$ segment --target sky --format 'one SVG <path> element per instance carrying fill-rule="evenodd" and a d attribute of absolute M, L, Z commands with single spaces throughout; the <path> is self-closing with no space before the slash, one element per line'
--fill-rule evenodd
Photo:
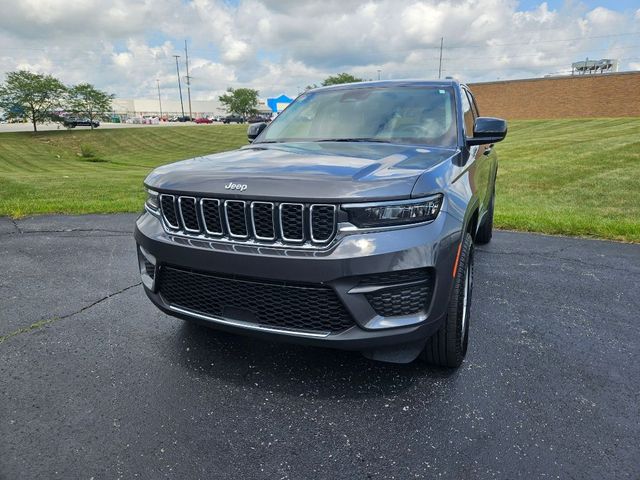
<path fill-rule="evenodd" d="M 8 71 L 22 69 L 55 75 L 67 84 L 88 82 L 120 98 L 157 98 L 158 80 L 163 98 L 177 98 L 176 54 L 183 82 L 186 76 L 184 42 L 188 41 L 192 99 L 208 100 L 216 98 L 229 87 L 257 88 L 263 98 L 284 93 L 294 97 L 309 84 L 318 84 L 328 76 L 344 71 L 365 79 L 438 78 L 440 40 L 443 38 L 442 76 L 451 76 L 467 83 L 571 73 L 571 63 L 585 59 L 620 58 L 620 71 L 640 70 L 640 0 L 599 1 L 595 0 L 381 0 L 360 1 L 350 0 L 73 0 L 0 0 L 0 82 Z"/>

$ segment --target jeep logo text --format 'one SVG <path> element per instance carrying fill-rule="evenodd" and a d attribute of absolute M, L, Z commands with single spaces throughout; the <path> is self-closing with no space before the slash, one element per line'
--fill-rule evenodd
<path fill-rule="evenodd" d="M 249 187 L 245 184 L 236 184 L 232 182 L 231 182 L 224 186 L 225 189 L 230 190 L 238 190 L 242 192 L 243 192 Z"/>

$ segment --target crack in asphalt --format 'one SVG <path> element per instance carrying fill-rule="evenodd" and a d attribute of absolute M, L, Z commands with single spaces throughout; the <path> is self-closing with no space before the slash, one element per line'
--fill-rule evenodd
<path fill-rule="evenodd" d="M 500 251 L 476 248 L 476 251 L 489 254 L 500 255 L 509 255 L 526 257 L 531 256 L 540 258 L 555 259 L 571 263 L 575 263 L 594 268 L 606 269 L 628 273 L 634 275 L 640 275 L 640 271 L 636 269 L 630 269 L 603 264 L 588 262 L 580 259 L 563 257 L 555 255 L 565 250 L 565 248 L 544 253 L 513 251 Z"/>
<path fill-rule="evenodd" d="M 10 232 L 13 233 L 17 233 L 22 234 L 22 230 L 15 219 L 11 218 L 10 217 L 10 221 L 11 221 L 13 225 L 16 230 L 16 232 Z"/>
<path fill-rule="evenodd" d="M 5 335 L 0 335 L 0 344 L 12 337 L 38 329 L 55 322 L 69 318 L 85 311 L 107 300 L 125 292 L 142 284 L 142 282 L 138 282 L 138 283 L 130 285 L 107 295 L 71 313 L 60 316 L 42 320 L 25 327 L 22 327 Z"/>

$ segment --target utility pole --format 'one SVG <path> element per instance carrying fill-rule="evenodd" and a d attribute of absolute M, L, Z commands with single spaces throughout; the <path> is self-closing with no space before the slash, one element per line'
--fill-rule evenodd
<path fill-rule="evenodd" d="M 191 78 L 189 74 L 189 63 L 188 58 L 187 41 L 185 38 L 185 49 L 186 71 L 186 78 L 188 94 L 189 114 L 190 119 L 193 120 L 192 113 L 192 108 L 190 92 L 190 80 Z"/>
<path fill-rule="evenodd" d="M 162 111 L 161 96 L 160 92 L 160 88 L 159 79 L 156 79 L 157 84 L 158 96 L 159 104 L 160 116 L 160 120 L 162 120 L 162 115 L 163 117 Z"/>
<path fill-rule="evenodd" d="M 440 51 L 439 62 L 439 68 L 438 79 L 441 79 L 442 67 L 442 62 L 443 44 L 443 37 L 441 37 Z"/>
<path fill-rule="evenodd" d="M 182 93 L 181 89 L 181 85 L 179 69 L 178 61 L 179 55 L 172 55 L 175 57 L 176 61 L 176 67 L 177 73 L 178 83 L 180 98 L 181 105 L 182 117 L 184 117 L 184 110 Z"/>

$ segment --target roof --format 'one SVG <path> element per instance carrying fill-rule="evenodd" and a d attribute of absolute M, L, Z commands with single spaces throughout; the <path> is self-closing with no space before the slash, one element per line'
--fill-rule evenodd
<path fill-rule="evenodd" d="M 350 83 L 319 87 L 310 91 L 320 91 L 337 89 L 360 88 L 391 87 L 414 86 L 447 87 L 458 85 L 458 81 L 453 79 L 435 80 L 422 80 L 404 79 L 402 80 L 386 80 L 370 81 Z"/>

